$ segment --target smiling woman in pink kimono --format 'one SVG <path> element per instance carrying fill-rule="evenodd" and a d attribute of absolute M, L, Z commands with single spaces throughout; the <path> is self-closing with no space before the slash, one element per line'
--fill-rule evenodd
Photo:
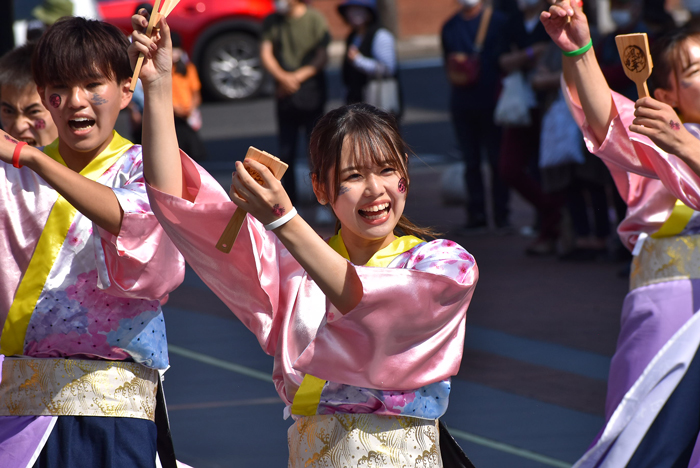
<path fill-rule="evenodd" d="M 263 350 L 274 357 L 273 381 L 294 422 L 288 433 L 291 467 L 320 466 L 407 466 L 442 467 L 437 420 L 447 409 L 451 377 L 458 372 L 463 350 L 466 313 L 479 273 L 473 257 L 454 242 L 443 240 L 427 242 L 415 236 L 426 233 L 402 217 L 409 185 L 405 147 L 392 116 L 362 104 L 340 108 L 324 116 L 313 131 L 310 148 L 314 190 L 321 204 L 329 204 L 338 218 L 340 229 L 329 241 L 322 240 L 296 212 L 282 186 L 264 166 L 253 161 L 237 162 L 230 198 L 210 175 L 177 149 L 171 114 L 159 110 L 171 108 L 169 40 L 167 27 L 164 23 L 154 52 L 150 40 L 135 31 L 132 60 L 141 52 L 147 56 L 141 76 L 146 92 L 146 110 L 144 114 L 144 168 L 154 211 L 167 233 L 197 273 L 257 337 Z M 236 208 L 248 213 L 230 255 L 215 249 L 216 242 Z M 264 182 L 262 186 L 255 182 L 246 169 L 258 171 Z M 145 18 L 134 17 L 134 27 L 140 31 L 145 25 Z"/>
<path fill-rule="evenodd" d="M 563 51 L 575 52 L 573 56 L 564 57 L 564 84 L 572 113 L 582 130 L 589 150 L 605 161 L 628 208 L 627 215 L 617 231 L 634 255 L 629 292 L 624 301 L 617 349 L 611 363 L 606 409 L 606 424 L 590 448 L 576 464 L 576 468 L 610 467 L 659 468 L 700 467 L 700 357 L 697 353 L 700 343 L 700 245 L 700 178 L 694 172 L 700 151 L 700 35 L 697 30 L 681 29 L 656 40 L 653 53 L 655 98 L 643 98 L 635 103 L 610 90 L 589 46 L 590 34 L 586 18 L 577 6 L 562 0 L 541 15 L 548 32 Z M 688 123 L 683 126 L 674 106 Z"/>

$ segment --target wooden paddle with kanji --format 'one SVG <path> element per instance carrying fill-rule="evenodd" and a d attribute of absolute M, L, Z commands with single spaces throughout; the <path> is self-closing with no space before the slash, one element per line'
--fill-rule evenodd
<path fill-rule="evenodd" d="M 152 36 L 153 30 L 160 20 L 162 18 L 166 17 L 170 14 L 180 1 L 181 0 L 166 0 L 161 4 L 161 0 L 155 0 L 155 1 L 145 35 L 146 34 L 150 39 Z M 135 91 L 136 86 L 145 57 L 143 54 L 139 54 L 138 60 L 134 69 L 130 88 L 131 92 Z"/>
<path fill-rule="evenodd" d="M 618 35 L 615 37 L 618 50 L 626 76 L 636 84 L 638 92 L 639 98 L 650 96 L 646 81 L 650 77 L 653 67 L 651 56 L 649 50 L 649 45 L 648 38 L 646 33 L 633 33 L 635 34 Z"/>
<path fill-rule="evenodd" d="M 234 213 L 215 247 L 226 254 L 230 252 L 245 219 L 247 213 L 239 206 Z M 269 153 L 257 149 L 251 146 L 248 150 L 245 159 L 252 159 L 264 165 L 268 168 L 275 178 L 280 180 L 288 168 L 288 165 Z M 254 168 L 246 167 L 248 173 L 261 185 L 265 184 L 262 177 Z"/>

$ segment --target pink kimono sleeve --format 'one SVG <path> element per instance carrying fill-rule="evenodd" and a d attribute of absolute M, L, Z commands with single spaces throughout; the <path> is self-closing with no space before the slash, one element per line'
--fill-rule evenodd
<path fill-rule="evenodd" d="M 136 163 L 129 166 L 126 183 L 113 189 L 123 211 L 122 225 L 119 234 L 115 236 L 102 228 L 96 227 L 100 244 L 96 250 L 98 258 L 98 285 L 108 293 L 115 296 L 151 300 L 159 300 L 164 304 L 167 300 L 168 294 L 180 285 L 184 279 L 185 267 L 184 259 L 164 232 L 150 207 L 146 190 L 146 186 L 139 152 L 134 158 Z"/>
<path fill-rule="evenodd" d="M 609 167 L 619 189 L 626 184 L 620 170 L 651 178 L 660 179 L 668 191 L 688 206 L 696 210 L 700 209 L 700 178 L 679 158 L 660 149 L 646 136 L 630 131 L 629 127 L 634 119 L 634 102 L 617 93 L 611 92 L 616 114 L 610 124 L 605 140 L 599 143 L 585 119 L 582 108 L 571 99 L 568 89 L 565 94 L 571 112 L 582 131 L 589 151 L 602 159 Z"/>
<path fill-rule="evenodd" d="M 364 297 L 357 307 L 342 317 L 334 307 L 329 308 L 328 321 L 294 364 L 294 368 L 322 379 L 354 386 L 387 390 L 415 389 L 447 378 L 458 373 L 463 350 L 467 308 L 471 299 L 478 277 L 478 269 L 472 256 L 452 242 L 447 248 L 451 253 L 445 257 L 445 248 L 428 251 L 425 255 L 419 254 L 406 269 L 355 267 L 363 283 Z"/>
<path fill-rule="evenodd" d="M 186 188 L 194 198 L 193 202 L 168 195 L 148 186 L 148 192 L 153 210 L 168 235 L 197 274 L 257 338 L 264 351 L 269 354 L 274 354 L 280 327 L 281 314 L 275 314 L 281 308 L 279 290 L 281 271 L 284 266 L 290 266 L 288 276 L 295 277 L 295 261 L 289 262 L 291 255 L 280 254 L 276 238 L 266 232 L 259 223 L 250 222 L 250 217 L 246 218 L 231 253 L 223 253 L 215 247 L 236 208 L 218 182 L 183 153 L 182 162 Z"/>

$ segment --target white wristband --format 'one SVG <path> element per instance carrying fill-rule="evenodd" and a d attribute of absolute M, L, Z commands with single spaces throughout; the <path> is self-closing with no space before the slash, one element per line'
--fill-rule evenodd
<path fill-rule="evenodd" d="M 285 224 L 290 221 L 293 217 L 297 215 L 297 210 L 293 207 L 288 213 L 274 221 L 268 224 L 264 225 L 265 230 L 271 231 Z"/>

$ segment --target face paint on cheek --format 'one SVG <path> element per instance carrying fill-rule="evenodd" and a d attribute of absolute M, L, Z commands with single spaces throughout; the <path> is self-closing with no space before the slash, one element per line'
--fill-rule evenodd
<path fill-rule="evenodd" d="M 347 186 L 343 185 L 341 185 L 339 189 L 338 196 L 343 195 L 349 192 L 350 190 Z"/>
<path fill-rule="evenodd" d="M 49 102 L 52 107 L 56 108 L 60 107 L 60 106 L 62 102 L 60 95 L 56 94 L 52 94 L 49 98 Z"/>
<path fill-rule="evenodd" d="M 46 128 L 46 124 L 45 120 L 41 119 L 37 119 L 35 122 L 35 128 L 38 130 L 42 130 Z"/>
<path fill-rule="evenodd" d="M 97 93 L 93 93 L 92 98 L 91 100 L 94 105 L 99 106 L 100 106 L 109 102 Z"/>
<path fill-rule="evenodd" d="M 693 83 L 686 81 L 682 80 L 681 79 L 680 84 L 683 89 L 686 89 L 693 85 L 691 84 Z"/>
<path fill-rule="evenodd" d="M 405 178 L 401 178 L 398 183 L 398 189 L 400 193 L 406 193 L 407 189 L 407 181 Z"/>

